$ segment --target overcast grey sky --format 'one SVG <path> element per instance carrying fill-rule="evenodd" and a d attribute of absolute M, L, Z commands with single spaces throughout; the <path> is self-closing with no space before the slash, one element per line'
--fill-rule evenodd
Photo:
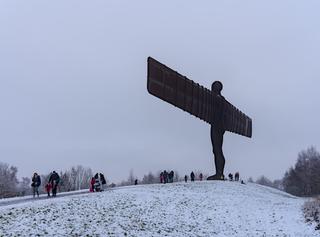
<path fill-rule="evenodd" d="M 226 159 L 226 173 L 238 171 L 245 177 L 256 177 L 263 174 L 273 179 L 282 177 L 285 171 L 295 163 L 299 151 L 313 145 L 320 149 L 320 115 L 319 106 L 320 66 L 320 1 L 151 1 L 19 1 L 7 0 L 0 3 L 0 161 L 19 167 L 19 176 L 29 176 L 35 171 L 46 173 L 53 170 L 62 170 L 77 164 L 92 167 L 94 171 L 103 171 L 110 180 L 116 182 L 127 178 L 130 168 L 140 178 L 143 173 L 165 169 L 174 169 L 183 174 L 192 170 L 199 170 L 213 175 L 214 167 L 209 134 L 209 125 L 194 117 L 148 94 L 146 87 L 146 59 L 151 56 L 191 79 L 209 88 L 213 80 L 221 80 L 224 84 L 223 96 L 253 119 L 253 138 L 250 139 L 229 133 L 225 135 L 224 148 Z"/>

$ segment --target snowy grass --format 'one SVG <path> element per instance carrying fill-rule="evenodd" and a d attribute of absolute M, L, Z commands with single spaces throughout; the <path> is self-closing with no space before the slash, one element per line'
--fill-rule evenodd
<path fill-rule="evenodd" d="M 34 201 L 0 208 L 0 236 L 140 236 L 256 236 L 319 236 L 312 226 L 306 225 L 302 211 L 304 200 L 274 189 L 254 184 L 243 185 L 236 182 L 213 181 L 209 182 L 205 182 L 144 185 L 117 188 L 101 193 L 92 193 L 54 199 Z"/>
<path fill-rule="evenodd" d="M 316 224 L 315 229 L 319 231 L 319 237 L 320 235 L 320 198 L 316 198 L 316 199 L 309 201 L 308 201 L 304 204 L 303 209 L 306 221 L 307 222 L 311 224 Z"/>
<path fill-rule="evenodd" d="M 3 204 L 17 203 L 20 202 L 29 200 L 34 198 L 33 195 L 25 195 L 27 196 L 22 196 L 7 198 L 0 198 L 0 205 Z M 67 196 L 81 193 L 88 192 L 89 192 L 89 189 L 84 189 L 80 190 L 65 192 L 58 192 L 57 196 Z M 46 192 L 45 194 L 40 194 L 39 197 L 42 198 L 46 198 L 47 196 Z M 38 196 L 34 197 L 37 198 L 37 197 Z"/>

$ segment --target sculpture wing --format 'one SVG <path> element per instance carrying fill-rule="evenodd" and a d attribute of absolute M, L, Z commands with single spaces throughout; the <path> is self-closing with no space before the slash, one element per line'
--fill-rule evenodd
<path fill-rule="evenodd" d="M 193 115 L 210 124 L 213 124 L 217 126 L 222 126 L 225 130 L 248 137 L 252 137 L 252 120 L 247 116 L 222 97 L 213 95 L 211 91 L 204 87 L 173 70 L 150 57 L 148 59 L 148 65 L 147 88 L 149 93 L 183 110 Z"/>

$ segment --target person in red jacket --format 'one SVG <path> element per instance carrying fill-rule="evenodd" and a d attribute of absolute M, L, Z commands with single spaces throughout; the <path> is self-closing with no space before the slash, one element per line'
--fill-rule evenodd
<path fill-rule="evenodd" d="M 161 171 L 160 176 L 160 183 L 164 183 L 163 171 L 162 173 Z"/>
<path fill-rule="evenodd" d="M 94 192 L 94 189 L 95 179 L 93 176 L 90 181 L 90 192 Z"/>
<path fill-rule="evenodd" d="M 48 195 L 49 198 L 50 196 L 50 194 L 52 187 L 51 183 L 48 183 L 45 185 L 45 189 Z"/>

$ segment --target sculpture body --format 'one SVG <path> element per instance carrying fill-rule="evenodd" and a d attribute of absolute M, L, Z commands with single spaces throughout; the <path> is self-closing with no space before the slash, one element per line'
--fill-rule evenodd
<path fill-rule="evenodd" d="M 220 120 L 213 125 L 212 123 L 211 126 L 210 133 L 212 146 L 214 157 L 215 166 L 216 170 L 216 174 L 209 177 L 208 176 L 208 180 L 223 180 L 224 178 L 224 172 L 225 160 L 222 147 L 223 147 L 223 138 L 225 131 L 223 127 L 223 122 Z M 211 89 L 212 93 L 216 96 L 224 99 L 221 93 L 223 86 L 221 82 L 219 81 L 215 81 L 212 85 Z"/>

